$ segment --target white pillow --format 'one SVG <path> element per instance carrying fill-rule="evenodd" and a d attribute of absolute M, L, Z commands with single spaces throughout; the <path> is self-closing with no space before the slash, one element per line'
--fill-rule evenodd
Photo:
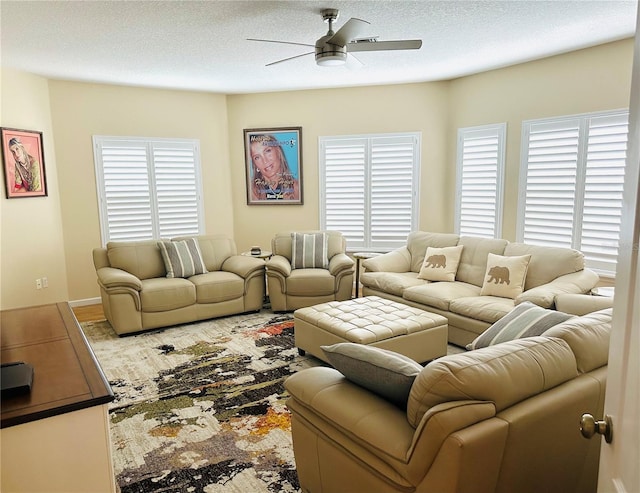
<path fill-rule="evenodd" d="M 514 299 L 523 292 L 526 275 L 531 256 L 530 254 L 519 256 L 502 256 L 491 253 L 488 254 L 487 266 L 484 280 L 480 295 L 483 296 L 494 296 Z"/>
<path fill-rule="evenodd" d="M 431 247 L 427 248 L 424 261 L 417 278 L 433 281 L 454 281 L 457 270 L 463 249 L 463 245 L 439 248 Z"/>

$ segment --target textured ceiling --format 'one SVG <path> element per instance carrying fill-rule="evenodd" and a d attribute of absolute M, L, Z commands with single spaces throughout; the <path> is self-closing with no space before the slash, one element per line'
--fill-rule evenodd
<path fill-rule="evenodd" d="M 2 65 L 42 75 L 50 78 L 142 86 L 219 92 L 228 94 L 348 86 L 445 80 L 634 36 L 637 0 L 549 1 L 528 0 L 506 1 L 242 1 L 1 1 L 0 5 L 0 58 Z M 380 41 L 418 38 L 424 40 L 421 50 L 357 53 L 360 62 L 337 67 L 317 67 L 312 55 L 268 67 L 264 64 L 310 51 L 304 46 L 250 42 L 246 38 L 261 38 L 312 44 L 328 30 L 319 11 L 327 7 L 340 9 L 340 16 L 333 28 L 338 28 L 352 16 L 371 22 L 366 36 L 378 36 Z"/>

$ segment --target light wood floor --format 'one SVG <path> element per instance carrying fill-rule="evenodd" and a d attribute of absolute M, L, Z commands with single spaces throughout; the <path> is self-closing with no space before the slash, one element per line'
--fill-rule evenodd
<path fill-rule="evenodd" d="M 106 319 L 105 317 L 101 303 L 92 305 L 81 306 L 73 308 L 73 311 L 76 317 L 79 322 L 98 321 Z"/>

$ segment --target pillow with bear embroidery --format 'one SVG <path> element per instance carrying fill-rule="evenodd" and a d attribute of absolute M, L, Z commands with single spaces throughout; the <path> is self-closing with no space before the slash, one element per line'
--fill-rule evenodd
<path fill-rule="evenodd" d="M 463 249 L 463 244 L 457 246 L 438 248 L 428 247 L 425 256 L 418 278 L 433 281 L 454 281 L 457 270 Z"/>
<path fill-rule="evenodd" d="M 514 299 L 523 292 L 526 275 L 531 256 L 530 254 L 519 256 L 503 256 L 489 253 L 483 285 L 480 294 L 482 296 L 494 296 Z"/>

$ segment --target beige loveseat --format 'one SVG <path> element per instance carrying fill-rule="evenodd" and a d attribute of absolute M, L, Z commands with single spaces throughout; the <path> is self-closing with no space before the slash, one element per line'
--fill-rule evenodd
<path fill-rule="evenodd" d="M 265 291 L 265 268 L 263 260 L 238 254 L 233 240 L 223 235 L 196 236 L 202 259 L 208 272 L 187 277 L 167 277 L 167 269 L 157 241 L 109 242 L 105 247 L 92 250 L 105 316 L 118 335 L 234 314 L 261 310 Z M 187 238 L 175 238 L 182 241 Z"/>
<path fill-rule="evenodd" d="M 315 367 L 292 375 L 284 384 L 291 396 L 287 403 L 292 415 L 293 446 L 301 489 L 308 493 L 385 493 L 389 492 L 458 493 L 581 493 L 596 491 L 600 443 L 599 435 L 589 440 L 582 437 L 579 428 L 581 415 L 588 412 L 600 420 L 603 411 L 611 320 L 611 308 L 569 320 L 549 329 L 543 336 L 521 339 L 437 359 L 419 371 L 409 390 L 406 409 L 354 383 L 333 368 Z"/>
<path fill-rule="evenodd" d="M 408 236 L 406 246 L 362 262 L 363 272 L 360 277 L 364 296 L 375 295 L 403 303 L 445 316 L 448 320 L 449 342 L 464 347 L 522 301 L 529 301 L 545 308 L 553 308 L 556 295 L 568 293 L 587 293 L 598 284 L 599 276 L 594 272 L 585 268 L 583 254 L 573 249 L 530 245 L 521 243 L 513 243 L 503 239 L 491 239 L 416 231 Z M 481 295 L 484 284 L 489 280 L 491 287 L 495 285 L 491 275 L 486 276 L 488 254 L 509 257 L 530 256 L 522 293 L 512 298 L 492 295 Z M 454 281 L 429 281 L 418 278 L 428 248 L 460 246 L 462 250 Z M 515 284 L 512 278 L 511 287 Z"/>

